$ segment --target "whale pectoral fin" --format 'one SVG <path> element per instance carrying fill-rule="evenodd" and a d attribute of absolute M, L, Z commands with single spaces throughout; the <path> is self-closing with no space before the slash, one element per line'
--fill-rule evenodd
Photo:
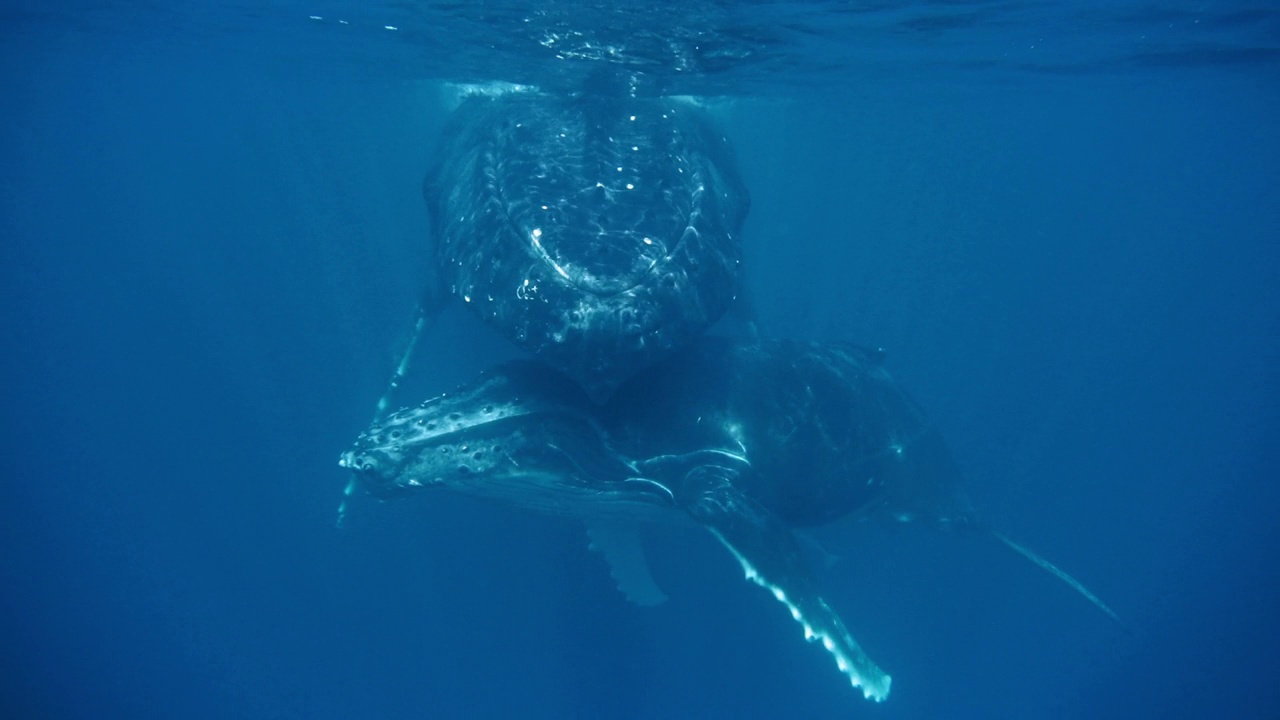
<path fill-rule="evenodd" d="M 1047 571 L 1076 591 L 1083 597 L 1109 617 L 1113 621 L 1127 634 L 1133 633 L 1112 609 L 1079 581 L 1033 551 L 1011 539 L 1002 533 L 988 528 L 986 532 L 999 542 L 1039 567 Z"/>
<path fill-rule="evenodd" d="M 687 511 L 721 541 L 740 562 L 749 580 L 767 589 L 790 610 L 793 618 L 803 626 L 806 640 L 819 642 L 834 657 L 838 667 L 867 698 L 882 701 L 888 697 L 891 678 L 868 657 L 849 633 L 838 615 L 820 595 L 794 536 L 777 516 L 735 489 L 717 468 L 699 477 L 693 477 L 698 471 L 690 474 L 687 485 Z"/>
<path fill-rule="evenodd" d="M 397 366 L 388 382 L 387 388 L 377 402 L 372 421 L 377 423 L 383 420 L 391 409 L 391 404 L 400 383 L 407 375 L 415 348 L 440 311 L 440 306 L 429 306 L 425 302 L 420 304 L 415 315 L 414 324 L 401 355 Z M 336 526 L 341 527 L 344 523 L 349 501 L 357 486 L 354 476 L 346 485 L 337 512 Z"/>
<path fill-rule="evenodd" d="M 824 542 L 810 533 L 792 531 L 799 543 L 805 550 L 807 556 L 818 563 L 823 570 L 829 570 L 838 564 L 842 559 L 839 555 L 829 550 Z"/>
<path fill-rule="evenodd" d="M 640 541 L 638 524 L 620 519 L 591 519 L 586 522 L 591 549 L 602 554 L 610 567 L 610 573 L 620 591 L 633 603 L 643 606 L 655 606 L 663 603 L 668 599 L 651 576 Z"/>

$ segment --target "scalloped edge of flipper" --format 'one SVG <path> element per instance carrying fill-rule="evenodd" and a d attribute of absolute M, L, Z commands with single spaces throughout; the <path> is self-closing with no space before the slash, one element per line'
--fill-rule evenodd
<path fill-rule="evenodd" d="M 602 555 L 609 567 L 610 574 L 620 592 L 632 603 L 644 607 L 653 607 L 664 603 L 669 599 L 652 576 L 640 540 L 638 523 L 621 520 L 607 520 L 591 518 L 585 520 L 589 541 L 589 549 Z"/>
<path fill-rule="evenodd" d="M 819 596 L 813 595 L 806 604 L 812 606 L 804 609 L 790 598 L 784 589 L 770 582 L 719 532 L 713 528 L 707 529 L 731 552 L 741 565 L 748 580 L 764 588 L 788 608 L 793 618 L 803 627 L 805 639 L 811 643 L 820 641 L 824 649 L 834 657 L 838 669 L 849 679 L 853 687 L 860 690 L 866 699 L 882 702 L 888 698 L 892 678 L 874 663 L 850 634 L 836 612 Z"/>

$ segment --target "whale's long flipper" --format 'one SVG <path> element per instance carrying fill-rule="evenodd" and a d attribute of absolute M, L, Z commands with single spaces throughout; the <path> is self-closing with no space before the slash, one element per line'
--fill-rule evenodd
<path fill-rule="evenodd" d="M 652 606 L 662 604 L 668 599 L 652 577 L 640 544 L 639 529 L 635 522 L 619 519 L 592 518 L 586 521 L 592 550 L 599 552 L 604 556 L 610 567 L 611 574 L 621 592 L 633 603 L 643 606 Z"/>
<path fill-rule="evenodd" d="M 373 418 L 373 424 L 377 424 L 385 418 L 393 396 L 408 372 L 414 351 L 429 324 L 440 314 L 440 303 L 430 304 L 425 302 L 419 306 L 412 331 L 400 359 L 384 393 L 378 400 Z M 337 512 L 336 526 L 341 527 L 345 520 L 348 501 L 356 488 L 356 481 L 354 476 L 345 487 Z"/>
<path fill-rule="evenodd" d="M 815 582 L 803 559 L 801 550 L 795 538 L 778 517 L 735 489 L 723 469 L 703 467 L 690 472 L 686 510 L 708 528 L 740 562 L 749 580 L 767 589 L 790 610 L 792 617 L 803 626 L 806 640 L 819 642 L 834 657 L 838 667 L 867 698 L 882 701 L 888 697 L 891 678 L 868 657 L 845 627 L 839 616 L 818 593 Z"/>
<path fill-rule="evenodd" d="M 430 320 L 434 319 L 438 312 L 430 312 L 424 307 L 420 307 L 416 316 L 414 326 L 404 351 L 383 395 L 379 399 L 375 409 L 374 422 L 379 422 L 386 416 L 391 400 L 400 383 L 407 374 L 414 351 Z"/>
<path fill-rule="evenodd" d="M 997 531 L 988 529 L 989 534 L 1004 545 L 1033 563 L 1049 572 L 1075 590 L 1087 600 L 1102 611 L 1122 628 L 1129 631 L 1117 614 L 1081 583 L 1061 569 L 1039 555 Z"/>

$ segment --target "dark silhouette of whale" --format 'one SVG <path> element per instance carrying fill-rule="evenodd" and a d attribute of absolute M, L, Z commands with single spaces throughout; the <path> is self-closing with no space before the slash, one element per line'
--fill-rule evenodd
<path fill-rule="evenodd" d="M 851 346 L 708 337 L 633 376 L 604 404 L 595 404 L 578 385 L 541 362 L 521 361 L 495 367 L 453 393 L 395 413 L 369 428 L 340 460 L 367 492 L 382 499 L 438 487 L 587 521 L 594 545 L 605 554 L 622 591 L 640 604 L 664 600 L 650 577 L 634 531 L 635 522 L 691 521 L 707 528 L 740 562 L 748 579 L 768 589 L 802 626 L 807 639 L 821 643 L 853 685 L 869 699 L 884 700 L 891 680 L 864 652 L 820 592 L 791 530 L 857 515 L 884 515 L 984 531 L 1058 576 L 1114 618 L 1114 613 L 1074 580 L 1034 554 L 979 523 L 957 486 L 958 471 L 937 429 L 883 368 L 879 352 Z"/>
<path fill-rule="evenodd" d="M 512 92 L 466 97 L 450 118 L 437 158 L 423 185 L 431 217 L 430 275 L 422 303 L 424 316 L 432 317 L 455 295 L 501 334 L 571 377 L 599 402 L 631 374 L 692 341 L 724 314 L 739 293 L 741 254 L 738 235 L 750 202 L 728 143 L 694 102 L 669 98 L 636 98 L 626 94 Z"/>

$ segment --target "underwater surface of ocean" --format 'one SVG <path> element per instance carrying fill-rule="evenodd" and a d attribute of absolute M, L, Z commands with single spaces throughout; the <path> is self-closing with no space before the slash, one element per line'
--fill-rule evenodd
<path fill-rule="evenodd" d="M 980 718 L 1277 717 L 1280 564 L 1280 12 L 1270 3 L 1200 2 L 483 2 L 240 2 L 7 2 L 0 20 L 0 365 L 3 381 L 0 553 L 0 716 L 11 718 L 404 718 Z M 424 276 L 428 223 L 421 182 L 458 85 L 510 83 L 570 93 L 603 66 L 625 73 L 638 93 L 697 97 L 734 145 L 753 203 L 742 234 L 747 277 L 765 334 L 873 345 L 946 435 L 983 517 L 1075 575 L 1121 615 L 1123 630 L 1052 578 L 993 543 L 908 524 L 840 523 L 807 536 L 826 597 L 895 682 L 885 704 L 866 702 L 708 534 L 684 527 L 645 534 L 652 568 L 671 600 L 656 609 L 628 605 L 578 524 L 447 494 L 384 504 L 356 497 L 343 528 L 334 524 L 347 474 L 336 462 L 366 424 L 405 343 Z M 407 404 L 446 390 L 515 350 L 458 307 L 432 329 L 399 396 Z"/>

